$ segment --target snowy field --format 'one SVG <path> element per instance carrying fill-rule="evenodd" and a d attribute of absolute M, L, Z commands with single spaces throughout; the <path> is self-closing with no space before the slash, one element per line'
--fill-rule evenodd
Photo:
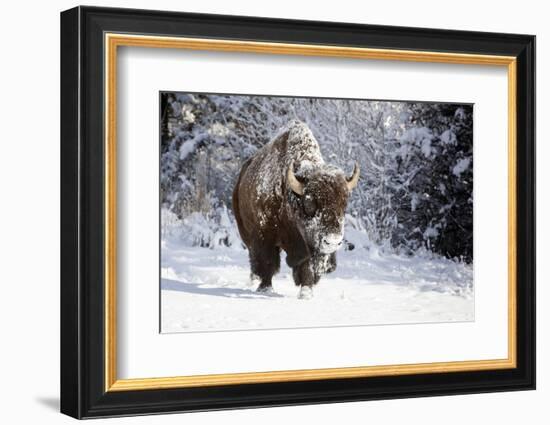
<path fill-rule="evenodd" d="M 337 252 L 338 266 L 335 272 L 323 277 L 314 290 L 314 297 L 309 300 L 297 299 L 298 289 L 293 283 L 291 270 L 285 265 L 283 252 L 280 272 L 273 279 L 274 294 L 255 293 L 255 287 L 250 286 L 247 250 L 221 247 L 214 249 L 183 245 L 180 239 L 169 237 L 162 240 L 161 307 L 161 329 L 163 333 L 209 331 L 368 325 L 439 322 L 470 321 L 474 319 L 473 284 L 473 266 L 430 255 L 409 257 L 386 254 L 375 248 Z"/>
<path fill-rule="evenodd" d="M 163 332 L 200 332 L 209 331 L 470 321 L 474 320 L 473 249 L 473 105 L 430 102 L 411 102 L 174 92 L 161 92 L 161 157 L 160 161 L 161 225 L 161 328 Z M 317 166 L 323 160 L 349 176 L 355 164 L 360 164 L 360 174 L 346 204 L 344 244 L 337 254 L 338 265 L 335 272 L 322 277 L 311 300 L 300 300 L 283 252 L 280 273 L 274 277 L 272 294 L 259 294 L 249 283 L 249 262 L 235 223 L 232 195 L 237 179 L 246 160 L 262 153 L 262 149 L 290 128 L 302 129 L 294 135 L 296 149 L 289 148 L 289 138 L 285 146 L 302 160 L 315 157 Z M 276 176 L 251 179 L 266 199 L 280 189 Z M 268 175 L 278 171 L 278 156 L 274 156 Z"/>

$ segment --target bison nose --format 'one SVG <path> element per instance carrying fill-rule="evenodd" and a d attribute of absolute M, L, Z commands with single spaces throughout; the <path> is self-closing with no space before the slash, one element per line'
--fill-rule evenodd
<path fill-rule="evenodd" d="M 343 242 L 343 240 L 333 239 L 325 237 L 324 237 L 322 241 L 324 245 L 332 245 L 341 246 Z"/>
<path fill-rule="evenodd" d="M 323 241 L 325 244 L 336 245 L 341 245 L 343 242 L 342 238 L 339 236 L 335 237 L 325 237 L 324 236 Z"/>
<path fill-rule="evenodd" d="M 331 234 L 333 235 L 328 235 L 323 237 L 321 240 L 322 244 L 322 249 L 321 247 L 322 252 L 326 253 L 330 253 L 335 251 L 341 246 L 343 242 L 343 238 L 342 235 L 338 234 Z"/>

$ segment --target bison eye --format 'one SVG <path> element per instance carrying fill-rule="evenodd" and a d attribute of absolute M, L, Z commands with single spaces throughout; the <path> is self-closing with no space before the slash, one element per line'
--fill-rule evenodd
<path fill-rule="evenodd" d="M 315 202 L 310 196 L 306 196 L 303 201 L 303 205 L 304 211 L 306 215 L 311 217 L 311 216 L 315 215 L 316 210 L 316 206 Z"/>

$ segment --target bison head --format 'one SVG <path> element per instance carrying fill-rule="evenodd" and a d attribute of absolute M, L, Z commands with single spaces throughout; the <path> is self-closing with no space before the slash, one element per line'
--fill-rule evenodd
<path fill-rule="evenodd" d="M 351 190 L 357 186 L 359 175 L 359 168 L 356 162 L 352 175 L 347 178 L 339 168 L 325 165 L 313 167 L 301 165 L 300 169 L 304 170 L 295 174 L 293 164 L 287 170 L 287 182 L 288 186 L 296 196 L 294 204 L 294 214 L 298 216 L 297 224 L 302 232 L 308 246 L 318 253 L 329 254 L 337 250 L 343 241 L 344 217 L 346 207 Z"/>

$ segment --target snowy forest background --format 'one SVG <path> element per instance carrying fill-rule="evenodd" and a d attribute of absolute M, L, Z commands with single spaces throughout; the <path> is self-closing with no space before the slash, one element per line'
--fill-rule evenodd
<path fill-rule="evenodd" d="M 285 97 L 202 94 L 163 92 L 161 96 L 161 155 L 160 159 L 161 227 L 164 236 L 177 230 L 178 236 L 186 245 L 207 248 L 225 247 L 242 248 L 232 213 L 231 193 L 243 162 L 269 141 L 289 120 L 298 119 L 308 124 L 319 143 L 325 161 L 338 166 L 347 173 L 351 172 L 355 160 L 361 165 L 361 178 L 349 201 L 345 228 L 346 249 L 375 247 L 401 255 L 431 252 L 460 262 L 472 263 L 473 253 L 473 105 L 417 102 L 405 102 Z"/>

